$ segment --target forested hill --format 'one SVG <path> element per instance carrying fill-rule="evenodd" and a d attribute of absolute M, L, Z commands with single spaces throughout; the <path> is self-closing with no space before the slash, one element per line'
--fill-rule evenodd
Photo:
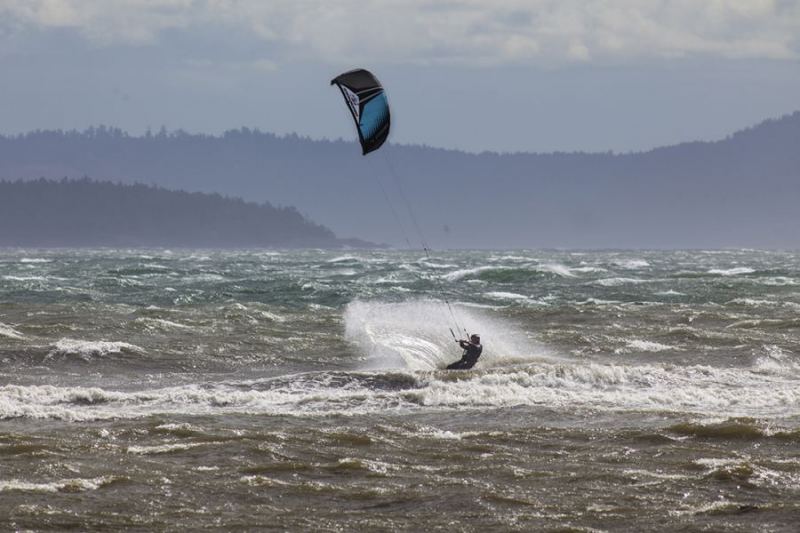
<path fill-rule="evenodd" d="M 0 182 L 0 246 L 42 247 L 91 246 L 115 246 L 226 247 L 315 247 L 336 248 L 348 244 L 367 244 L 340 240 L 329 230 L 306 219 L 293 208 L 277 208 L 270 205 L 250 203 L 213 194 L 189 193 L 142 185 L 126 185 L 92 181 L 88 179 L 55 181 L 40 179 L 31 181 Z"/>
<path fill-rule="evenodd" d="M 406 234 L 418 242 L 402 198 L 407 198 L 430 245 L 437 247 L 638 247 L 800 247 L 800 111 L 775 120 L 769 120 L 716 142 L 690 142 L 639 153 L 474 154 L 419 146 L 389 145 L 364 158 L 355 144 L 342 141 L 315 141 L 295 136 L 281 137 L 244 128 L 216 136 L 161 131 L 156 135 L 131 136 L 117 129 L 94 128 L 84 132 L 41 131 L 0 139 L 0 179 L 82 177 L 157 184 L 171 189 L 221 193 L 256 201 L 292 205 L 340 235 L 355 236 L 377 242 L 404 243 Z M 381 188 L 386 189 L 392 205 L 388 205 Z M 398 121 L 398 127 L 414 127 Z"/>

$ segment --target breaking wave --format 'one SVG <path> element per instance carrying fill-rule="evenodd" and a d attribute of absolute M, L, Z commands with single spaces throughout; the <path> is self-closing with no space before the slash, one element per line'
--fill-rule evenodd
<path fill-rule="evenodd" d="M 579 271 L 558 263 L 547 263 L 549 264 L 531 265 L 507 266 L 498 265 L 494 266 L 483 266 L 456 270 L 443 275 L 443 279 L 448 281 L 477 280 L 506 283 L 519 282 L 553 275 L 564 278 L 572 278 L 578 276 L 574 273 Z"/>
<path fill-rule="evenodd" d="M 732 276 L 748 274 L 754 273 L 756 271 L 754 269 L 747 267 L 735 267 L 737 268 L 723 269 L 709 269 L 708 274 L 724 276 Z"/>
<path fill-rule="evenodd" d="M 0 323 L 0 337 L 3 337 L 17 340 L 21 340 L 25 338 L 24 335 L 10 326 L 6 325 L 7 324 Z"/>
<path fill-rule="evenodd" d="M 63 338 L 55 343 L 47 356 L 49 358 L 77 356 L 85 360 L 89 360 L 95 357 L 103 357 L 111 354 L 134 353 L 145 353 L 144 349 L 135 345 L 123 342 L 97 341 L 91 341 Z"/>
<path fill-rule="evenodd" d="M 73 421 L 143 417 L 161 414 L 201 415 L 248 414 L 306 416 L 351 415 L 380 413 L 522 407 L 555 409 L 567 412 L 585 410 L 652 412 L 668 412 L 715 417 L 722 412 L 731 417 L 783 418 L 800 416 L 800 369 L 791 365 L 765 372 L 757 368 L 723 368 L 658 364 L 627 366 L 623 365 L 539 361 L 521 365 L 501 367 L 483 366 L 478 370 L 462 372 L 434 371 L 407 371 L 315 372 L 246 381 L 184 385 L 132 392 L 83 387 L 34 386 L 8 385 L 0 388 L 0 418 L 51 418 Z M 698 428 L 687 426 L 673 428 L 674 432 L 696 434 L 722 432 L 747 433 L 748 429 Z M 133 453 L 162 453 L 170 450 L 142 449 Z"/>
<path fill-rule="evenodd" d="M 81 492 L 85 491 L 96 490 L 104 486 L 115 482 L 118 478 L 111 476 L 104 476 L 90 479 L 84 478 L 65 479 L 57 481 L 42 483 L 36 483 L 18 480 L 0 481 L 0 492 L 9 491 L 34 492 L 48 493 L 63 492 Z"/>
<path fill-rule="evenodd" d="M 616 261 L 615 260 L 613 264 L 622 268 L 631 270 L 645 268 L 649 267 L 650 265 L 646 260 L 638 259 L 625 259 Z"/>

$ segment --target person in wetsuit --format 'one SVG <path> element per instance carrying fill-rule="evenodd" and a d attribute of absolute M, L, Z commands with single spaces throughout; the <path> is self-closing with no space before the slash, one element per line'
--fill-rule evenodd
<path fill-rule="evenodd" d="M 447 366 L 447 369 L 470 369 L 475 365 L 482 352 L 482 347 L 479 335 L 475 334 L 470 336 L 470 341 L 462 340 L 457 341 L 464 350 L 464 352 L 461 359 Z"/>

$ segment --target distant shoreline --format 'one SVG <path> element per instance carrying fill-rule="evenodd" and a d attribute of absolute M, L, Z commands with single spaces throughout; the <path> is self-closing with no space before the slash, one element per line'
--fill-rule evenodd
<path fill-rule="evenodd" d="M 308 219 L 292 207 L 275 207 L 266 202 L 260 204 L 214 194 L 198 193 L 170 190 L 158 186 L 139 184 L 126 185 L 83 179 L 0 181 L 0 248 L 74 249 L 79 248 L 152 248 L 228 250 L 261 248 L 373 249 L 382 246 L 362 240 L 338 238 L 331 230 Z"/>

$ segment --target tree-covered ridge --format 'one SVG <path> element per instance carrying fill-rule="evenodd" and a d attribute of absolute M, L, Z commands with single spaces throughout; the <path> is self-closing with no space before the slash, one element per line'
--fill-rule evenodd
<path fill-rule="evenodd" d="M 128 185 L 94 181 L 88 179 L 51 181 L 43 178 L 31 181 L 0 181 L 0 246 L 174 246 L 197 247 L 338 247 L 342 244 L 329 229 L 308 220 L 292 207 L 275 207 L 267 203 L 258 204 L 214 194 L 192 193 L 139 184 Z"/>
<path fill-rule="evenodd" d="M 428 244 L 435 248 L 518 248 L 522 247 L 617 248 L 800 247 L 800 111 L 756 125 L 714 142 L 689 142 L 638 153 L 471 153 L 420 146 L 385 145 L 380 151 L 363 158 L 359 147 L 353 142 L 312 140 L 295 135 L 281 136 L 245 128 L 215 136 L 165 131 L 135 137 L 118 129 L 99 127 L 80 132 L 40 131 L 14 136 L 0 136 L 0 179 L 77 178 L 85 176 L 127 183 L 149 183 L 176 190 L 216 193 L 295 207 L 338 234 L 403 245 L 407 240 L 398 227 L 415 228 L 402 204 L 407 197 Z M 387 195 L 402 218 L 400 225 L 391 212 Z"/>

